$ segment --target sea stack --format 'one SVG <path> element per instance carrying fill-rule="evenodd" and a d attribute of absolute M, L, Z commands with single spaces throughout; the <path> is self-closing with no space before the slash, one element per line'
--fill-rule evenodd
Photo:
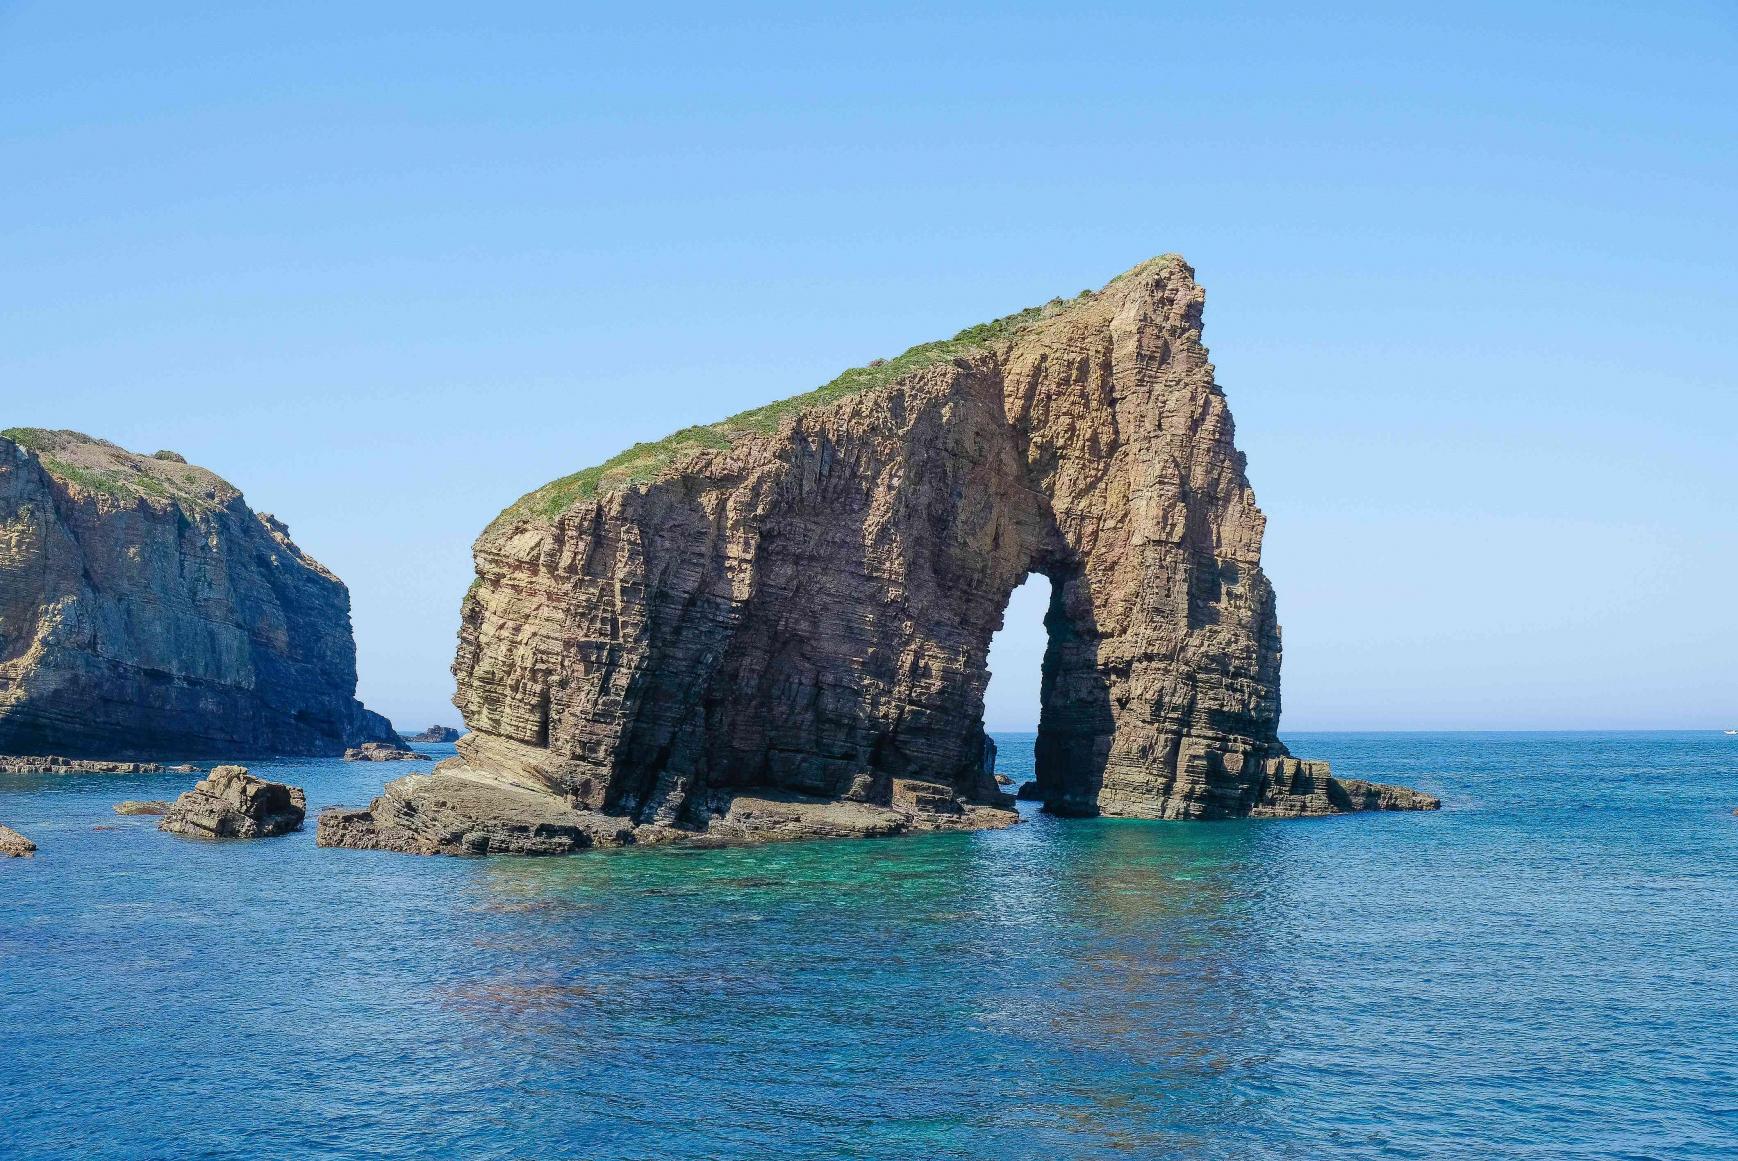
<path fill-rule="evenodd" d="M 296 546 L 283 522 L 250 509 L 237 488 L 170 451 L 146 457 L 76 432 L 12 428 L 0 434 L 0 752 L 110 759 L 132 756 L 335 755 L 366 741 L 398 742 L 388 722 L 357 702 L 355 654 L 346 588 L 338 578 Z"/>
<path fill-rule="evenodd" d="M 1273 591 L 1259 564 L 1264 526 L 1201 335 L 1204 295 L 1183 259 L 1170 254 L 1141 264 L 1098 290 L 1024 311 L 848 372 L 814 392 L 644 445 L 531 493 L 502 513 L 474 544 L 477 578 L 464 603 L 455 672 L 468 733 L 432 777 L 397 781 L 371 811 L 370 845 L 415 848 L 415 836 L 381 837 L 439 813 L 450 836 L 464 829 L 454 812 L 485 814 L 489 786 L 523 810 L 527 793 L 632 834 L 743 833 L 740 816 L 778 802 L 858 804 L 907 816 L 914 826 L 1002 824 L 1010 811 L 982 725 L 987 651 L 1013 589 L 1034 572 L 1051 579 L 1034 792 L 1053 813 L 1191 820 L 1437 806 L 1427 795 L 1331 778 L 1325 764 L 1295 760 L 1278 738 L 1281 646 Z"/>

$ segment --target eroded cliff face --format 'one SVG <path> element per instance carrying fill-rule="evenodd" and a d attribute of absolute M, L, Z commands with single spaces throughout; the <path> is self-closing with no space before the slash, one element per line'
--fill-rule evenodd
<path fill-rule="evenodd" d="M 476 543 L 477 580 L 465 602 L 455 671 L 469 732 L 438 776 L 514 787 L 643 827 L 702 829 L 729 820 L 738 795 L 765 790 L 884 807 L 921 819 L 952 804 L 1003 805 L 982 723 L 988 649 L 1012 590 L 1032 571 L 1052 580 L 1037 759 L 1037 785 L 1051 811 L 1163 818 L 1209 818 L 1435 804 L 1408 791 L 1331 793 L 1326 766 L 1292 760 L 1278 740 L 1280 640 L 1272 590 L 1259 565 L 1263 522 L 1234 444 L 1232 419 L 1201 340 L 1203 294 L 1184 261 L 1169 255 L 1134 268 L 1099 292 L 1022 313 L 846 376 L 814 394 L 628 451 L 607 465 L 552 484 L 511 507 Z"/>
<path fill-rule="evenodd" d="M 339 580 L 295 545 L 281 521 L 250 510 L 236 488 L 169 452 L 147 458 L 74 432 L 13 429 L 0 436 L 0 751 L 98 758 L 262 754 L 335 754 L 362 741 L 397 740 L 388 723 L 355 700 L 356 670 L 347 591 Z"/>

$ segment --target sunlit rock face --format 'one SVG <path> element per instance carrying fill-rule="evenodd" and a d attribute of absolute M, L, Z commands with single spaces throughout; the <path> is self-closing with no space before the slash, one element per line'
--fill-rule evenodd
<path fill-rule="evenodd" d="M 1012 590 L 1034 571 L 1052 580 L 1037 757 L 1038 792 L 1053 812 L 1212 819 L 1261 811 L 1277 774 L 1289 790 L 1268 814 L 1321 813 L 1399 799 L 1326 792 L 1292 790 L 1299 770 L 1278 740 L 1280 640 L 1272 590 L 1259 564 L 1263 525 L 1201 335 L 1203 293 L 1184 261 L 1169 255 L 1137 266 L 1099 291 L 1024 312 L 847 375 L 817 393 L 648 445 L 528 496 L 504 513 L 476 542 L 477 579 L 465 603 L 455 671 L 468 733 L 441 774 L 539 792 L 643 826 L 707 828 L 741 792 L 766 790 L 891 807 L 921 817 L 954 804 L 1003 804 L 982 723 L 988 649 Z M 909 779 L 940 789 L 901 797 Z"/>
<path fill-rule="evenodd" d="M 299 549 L 276 518 L 252 512 L 234 486 L 168 451 L 145 457 L 74 432 L 12 429 L 0 436 L 0 752 L 98 758 L 267 754 L 335 754 L 366 740 L 396 741 L 389 724 L 355 700 L 356 667 L 347 591 L 339 579 Z"/>

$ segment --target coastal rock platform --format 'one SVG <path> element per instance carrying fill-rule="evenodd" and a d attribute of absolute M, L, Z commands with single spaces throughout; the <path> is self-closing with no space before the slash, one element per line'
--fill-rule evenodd
<path fill-rule="evenodd" d="M 156 774 L 172 772 L 188 773 L 197 772 L 197 767 L 185 764 L 168 766 L 150 762 L 77 759 L 58 756 L 30 756 L 0 755 L 0 774 Z"/>

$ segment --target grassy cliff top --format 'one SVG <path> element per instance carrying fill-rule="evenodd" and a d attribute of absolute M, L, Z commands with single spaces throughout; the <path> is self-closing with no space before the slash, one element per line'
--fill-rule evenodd
<path fill-rule="evenodd" d="M 923 369 L 974 353 L 1082 302 L 1092 300 L 1130 276 L 1161 265 L 1176 266 L 1193 276 L 1179 255 L 1167 254 L 1146 261 L 1111 280 L 1102 291 L 1083 290 L 1072 299 L 1058 299 L 963 329 L 951 338 L 913 346 L 895 357 L 848 369 L 821 387 L 708 424 L 683 428 L 660 440 L 636 444 L 608 460 L 546 484 L 516 501 L 496 518 L 491 529 L 524 517 L 552 519 L 579 501 L 655 479 L 682 453 L 701 449 L 726 450 L 748 435 L 773 433 L 787 416 L 804 413 L 835 401 L 894 383 Z"/>
<path fill-rule="evenodd" d="M 241 493 L 215 473 L 190 464 L 175 452 L 161 451 L 152 456 L 139 455 L 106 441 L 76 431 L 33 428 L 0 429 L 0 436 L 34 453 L 49 474 L 86 492 L 101 493 L 128 500 L 144 498 L 205 508 L 223 506 Z"/>

